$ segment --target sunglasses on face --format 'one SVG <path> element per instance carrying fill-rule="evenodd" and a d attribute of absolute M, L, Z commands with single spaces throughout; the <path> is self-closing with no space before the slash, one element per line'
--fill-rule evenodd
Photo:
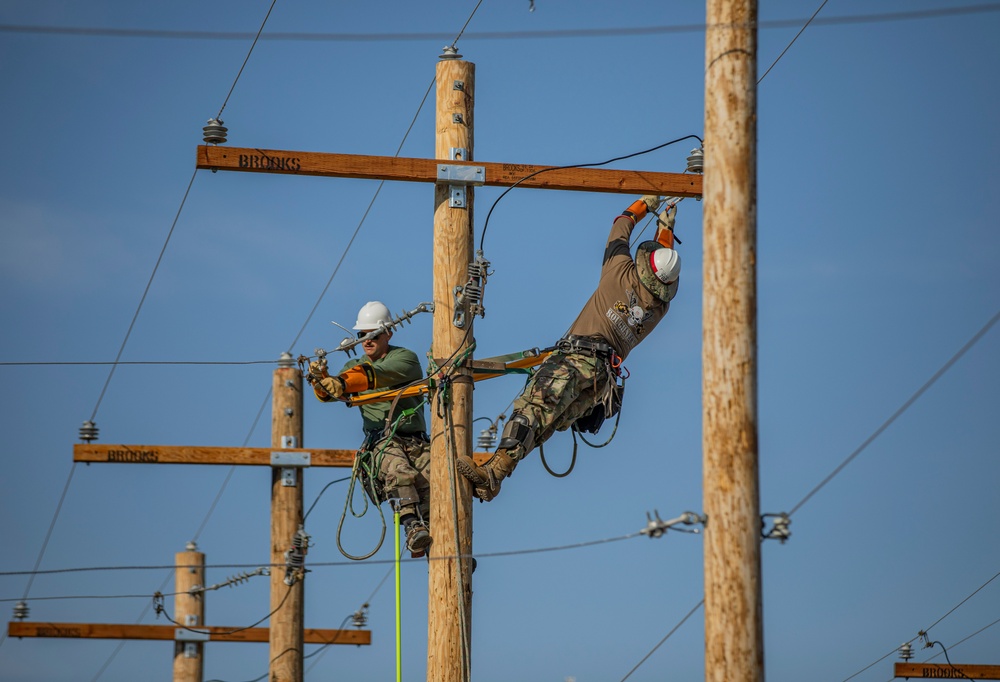
<path fill-rule="evenodd" d="M 357 339 L 361 339 L 370 333 L 370 331 L 357 331 Z M 372 341 L 376 341 L 380 340 L 384 333 L 385 332 L 381 332 L 371 338 Z"/>

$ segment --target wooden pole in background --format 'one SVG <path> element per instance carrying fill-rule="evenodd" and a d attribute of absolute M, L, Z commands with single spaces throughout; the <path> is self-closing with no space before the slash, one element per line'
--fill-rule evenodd
<path fill-rule="evenodd" d="M 205 587 L 205 555 L 199 551 L 193 541 L 187 545 L 187 551 L 176 553 L 175 558 L 175 598 L 174 605 L 175 619 L 178 623 L 195 630 L 203 630 L 205 624 L 204 591 L 191 595 L 190 590 L 195 587 Z M 183 641 L 176 641 L 175 648 L 173 670 L 173 682 L 202 682 L 204 661 L 204 646 L 203 642 Z"/>
<path fill-rule="evenodd" d="M 760 558 L 761 527 L 758 475 L 756 312 L 756 98 L 757 0 L 707 0 L 705 107 L 703 369 L 703 492 L 707 520 L 704 543 L 705 587 L 705 679 L 721 682 L 755 682 L 764 680 Z"/>
<path fill-rule="evenodd" d="M 300 578 L 291 586 L 285 584 L 285 572 L 280 567 L 303 518 L 303 468 L 272 466 L 271 477 L 271 558 L 270 609 L 275 612 L 270 618 L 270 647 L 269 682 L 303 682 L 303 668 L 304 584 Z M 276 451 L 283 448 L 301 448 L 303 435 L 303 380 L 290 355 L 283 352 L 278 368 L 273 373 L 272 406 L 272 446 Z M 289 486 L 289 468 L 294 476 L 294 482 Z"/>
<path fill-rule="evenodd" d="M 432 451 L 431 458 L 431 532 L 434 539 L 429 555 L 428 646 L 427 679 L 437 682 L 462 682 L 471 666 L 471 561 L 439 558 L 471 555 L 472 541 L 471 487 L 464 477 L 455 474 L 454 457 L 459 454 L 472 455 L 472 386 L 470 373 L 462 371 L 449 388 L 448 422 L 439 417 L 435 394 L 430 395 Z M 435 186 L 434 244 L 434 314 L 432 354 L 439 361 L 467 348 L 472 340 L 472 315 L 466 314 L 463 329 L 454 325 L 454 287 L 467 283 L 469 263 L 473 260 L 473 189 L 468 186 L 463 208 L 449 206 L 450 193 L 448 184 L 438 182 Z M 464 150 L 462 160 L 471 160 L 473 151 L 474 65 L 446 52 L 438 63 L 436 71 L 436 156 L 442 164 L 451 159 L 453 149 Z"/>

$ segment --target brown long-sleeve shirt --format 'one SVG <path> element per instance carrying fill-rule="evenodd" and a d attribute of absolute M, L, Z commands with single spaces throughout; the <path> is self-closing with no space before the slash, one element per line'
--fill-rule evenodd
<path fill-rule="evenodd" d="M 636 223 L 628 216 L 622 215 L 614 221 L 608 239 L 598 286 L 570 328 L 568 334 L 583 336 L 600 336 L 615 349 L 622 359 L 626 358 L 633 348 L 639 344 L 660 321 L 669 309 L 669 304 L 662 301 L 645 288 L 641 282 L 629 246 L 629 238 Z"/>

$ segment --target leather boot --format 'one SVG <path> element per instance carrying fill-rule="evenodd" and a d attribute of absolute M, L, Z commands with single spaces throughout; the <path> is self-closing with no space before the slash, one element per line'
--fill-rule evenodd
<path fill-rule="evenodd" d="M 426 526 L 422 522 L 414 520 L 407 524 L 406 529 L 406 547 L 411 553 L 411 558 L 420 558 L 424 556 L 428 547 L 432 544 L 432 539 Z"/>
<path fill-rule="evenodd" d="M 474 485 L 473 495 L 483 501 L 489 501 L 495 498 L 499 493 L 501 481 L 511 475 L 517 464 L 517 460 L 509 456 L 505 449 L 499 449 L 494 454 L 483 466 L 477 466 L 472 458 L 462 455 L 456 460 L 456 469 Z"/>

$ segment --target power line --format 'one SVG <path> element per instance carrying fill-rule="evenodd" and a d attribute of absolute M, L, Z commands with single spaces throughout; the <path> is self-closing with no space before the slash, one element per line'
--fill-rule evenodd
<path fill-rule="evenodd" d="M 277 0 L 273 0 L 263 20 L 259 29 L 254 37 L 253 41 L 228 93 L 227 94 L 216 118 L 220 119 L 223 111 L 228 102 L 245 67 L 258 41 Z"/>
<path fill-rule="evenodd" d="M 146 29 L 124 29 L 93 27 L 66 27 L 35 25 L 0 24 L 0 32 L 11 33 L 79 36 L 91 37 L 205 40 L 245 40 L 254 38 L 255 34 L 246 32 Z M 490 40 L 570 38 L 599 38 L 625 36 L 696 33 L 704 32 L 709 27 L 704 22 L 678 25 L 638 26 L 616 28 L 473 32 L 463 34 L 467 40 Z M 1000 11 L 1000 3 L 986 3 L 959 7 L 872 14 L 848 15 L 812 20 L 813 24 L 819 26 L 855 25 L 962 16 Z M 274 32 L 260 35 L 260 40 L 283 41 L 364 42 L 437 41 L 451 39 L 451 34 L 435 32 L 370 33 Z M 801 26 L 804 19 L 764 20 L 758 23 L 758 29 L 780 29 Z"/>
<path fill-rule="evenodd" d="M 517 556 L 573 550 L 632 539 L 644 535 L 641 530 L 623 535 L 568 544 L 526 549 L 477 553 L 473 556 L 478 559 Z M 0 577 L 27 575 L 53 575 L 70 573 L 172 569 L 195 567 L 184 565 L 119 565 L 109 566 L 75 567 L 56 569 L 36 569 L 29 571 L 0 571 Z M 238 564 L 206 564 L 205 569 L 236 569 L 255 568 L 261 566 L 284 567 L 285 564 L 256 563 L 250 564 L 242 563 Z M 330 561 L 328 562 L 313 562 L 309 564 L 310 568 L 350 566 L 356 566 L 356 561 Z M 450 560 L 470 557 L 455 555 L 449 556 L 445 555 L 428 559 L 403 559 L 403 561 Z M 383 564 L 394 564 L 395 558 L 365 562 L 372 565 Z"/>
<path fill-rule="evenodd" d="M 986 324 L 900 407 L 836 468 L 791 509 L 789 516 L 793 514 L 800 508 L 839 473 L 880 435 L 963 356 L 970 349 L 985 335 L 1000 318 L 999 310 Z"/>
<path fill-rule="evenodd" d="M 828 0 L 824 0 L 821 4 L 790 42 L 778 56 L 771 65 L 757 81 L 758 85 L 774 67 L 804 31 L 809 24 L 812 23 L 818 14 L 828 2 Z"/>
<path fill-rule="evenodd" d="M 624 682 L 663 644 L 695 613 L 705 604 L 704 598 L 696 604 L 650 651 L 646 656 L 642 659 L 623 677 L 621 682 Z"/>

